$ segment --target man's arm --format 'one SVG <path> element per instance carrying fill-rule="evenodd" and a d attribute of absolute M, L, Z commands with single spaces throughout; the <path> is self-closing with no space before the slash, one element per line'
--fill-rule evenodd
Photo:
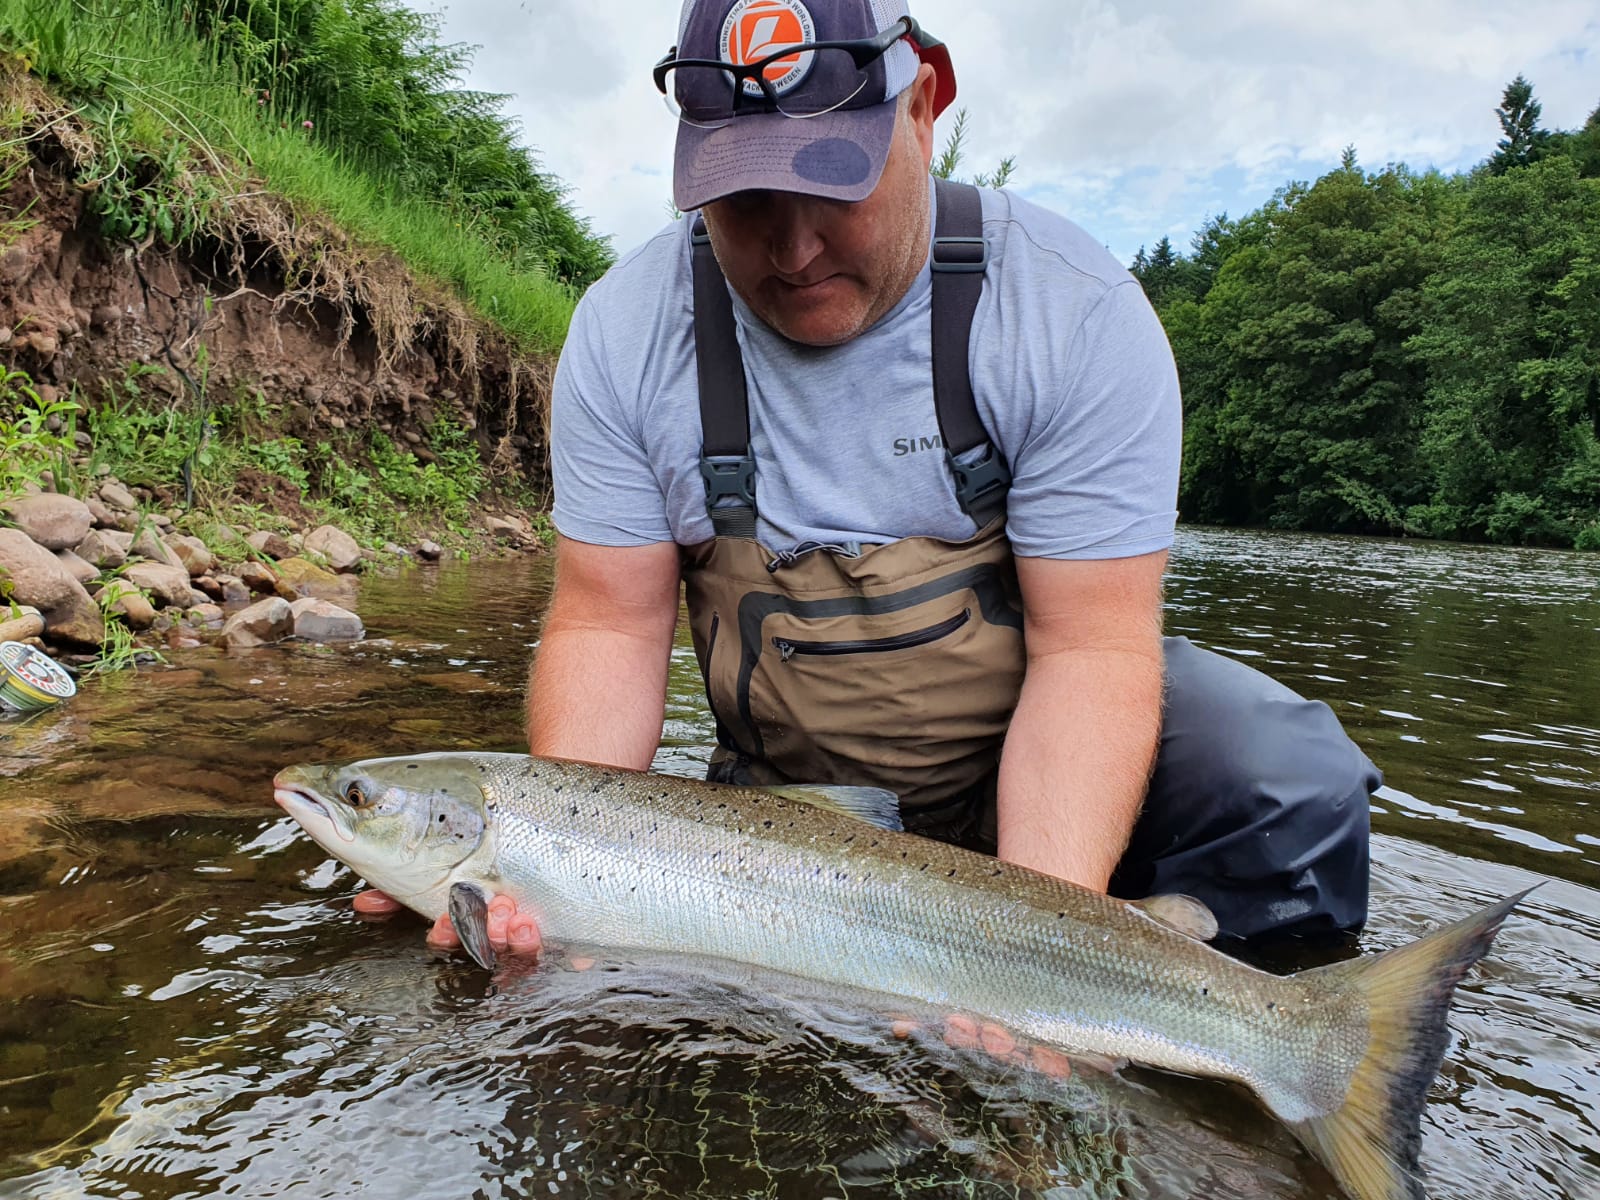
<path fill-rule="evenodd" d="M 633 547 L 596 546 L 558 537 L 554 596 L 543 622 L 540 644 L 530 676 L 528 696 L 528 735 L 531 754 L 572 758 L 637 769 L 649 767 L 661 736 L 669 660 L 678 611 L 679 566 L 677 545 L 669 542 Z"/>
<path fill-rule="evenodd" d="M 1161 580 L 1168 554 L 1164 551 L 1130 558 L 1084 561 L 1018 557 L 1017 565 L 1024 606 L 1027 664 L 1022 692 L 1004 745 L 998 785 L 999 856 L 1103 892 L 1127 843 L 1142 803 L 1159 739 L 1163 677 L 1161 634 Z"/>

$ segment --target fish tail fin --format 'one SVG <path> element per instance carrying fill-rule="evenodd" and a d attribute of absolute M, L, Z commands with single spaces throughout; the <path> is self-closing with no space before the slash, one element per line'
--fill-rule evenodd
<path fill-rule="evenodd" d="M 1324 1115 L 1289 1123 L 1295 1134 L 1357 1200 L 1425 1200 L 1419 1173 L 1421 1121 L 1427 1091 L 1438 1073 L 1448 1042 L 1447 1017 L 1456 986 L 1487 950 L 1510 911 L 1528 894 L 1524 891 L 1425 937 L 1375 957 L 1327 966 L 1305 974 L 1339 978 L 1339 984 L 1362 997 L 1367 1011 L 1370 1039 L 1364 1056 L 1354 1072 L 1342 1106 Z"/>

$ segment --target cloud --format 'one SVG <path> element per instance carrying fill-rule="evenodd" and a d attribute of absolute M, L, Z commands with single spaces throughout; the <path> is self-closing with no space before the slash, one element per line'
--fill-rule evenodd
<path fill-rule="evenodd" d="M 1135 6 L 1096 0 L 1020 0 L 976 7 L 967 0 L 912 0 L 914 14 L 952 51 L 970 124 L 968 170 L 989 170 L 1008 153 L 1019 158 L 1016 190 L 1077 220 L 1124 259 L 1166 233 L 1180 244 L 1211 212 L 1248 212 L 1291 178 L 1311 178 L 1333 167 L 1346 144 L 1370 167 L 1403 160 L 1416 168 L 1462 169 L 1489 155 L 1500 133 L 1493 112 L 1505 84 L 1520 72 L 1534 81 L 1548 127 L 1576 127 L 1600 101 L 1595 47 L 1600 45 L 1600 17 L 1591 0 L 1535 0 L 1517 7 L 1487 0 L 1352 0 L 1313 5 L 1284 0 L 1234 0 L 1228 4 L 1155 0 Z M 649 68 L 674 40 L 679 8 L 662 0 L 524 0 L 452 0 L 443 14 L 447 38 L 481 44 L 469 84 L 514 96 L 509 105 L 547 169 L 569 184 L 577 207 L 624 250 L 660 227 L 669 197 L 674 126 L 649 78 Z"/>

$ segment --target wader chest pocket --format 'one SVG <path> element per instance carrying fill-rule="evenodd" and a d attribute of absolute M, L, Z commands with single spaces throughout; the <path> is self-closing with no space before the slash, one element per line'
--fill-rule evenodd
<path fill-rule="evenodd" d="M 795 654 L 829 656 L 893 651 L 914 648 L 943 638 L 963 627 L 971 618 L 970 607 L 957 615 L 927 628 L 885 637 L 834 641 L 793 640 L 773 636 L 772 643 L 779 653 L 781 662 L 788 662 Z"/>

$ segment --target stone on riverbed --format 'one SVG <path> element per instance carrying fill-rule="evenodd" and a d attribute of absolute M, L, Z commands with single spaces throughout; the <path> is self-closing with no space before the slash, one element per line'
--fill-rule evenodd
<path fill-rule="evenodd" d="M 3 510 L 13 524 L 38 545 L 48 550 L 69 550 L 81 542 L 89 533 L 93 518 L 87 506 L 73 497 L 51 493 L 39 493 L 6 501 Z"/>
<path fill-rule="evenodd" d="M 277 563 L 277 594 L 288 600 L 310 597 L 325 599 L 344 600 L 354 596 L 357 586 L 354 580 L 337 575 L 301 557 L 290 557 Z"/>
<path fill-rule="evenodd" d="M 201 539 L 181 534 L 170 534 L 165 539 L 167 546 L 187 569 L 192 579 L 207 574 L 214 565 L 214 557 L 209 548 Z"/>
<path fill-rule="evenodd" d="M 74 552 L 81 558 L 102 570 L 113 570 L 123 565 L 127 558 L 127 552 L 117 539 L 110 536 L 102 530 L 96 529 L 91 531 L 75 548 Z"/>
<path fill-rule="evenodd" d="M 56 558 L 78 582 L 87 586 L 99 578 L 100 569 L 86 561 L 71 550 L 64 549 L 56 551 Z"/>
<path fill-rule="evenodd" d="M 122 577 L 135 586 L 149 592 L 164 607 L 187 608 L 191 601 L 190 577 L 187 569 L 182 566 L 156 562 L 138 562 L 126 568 Z"/>
<path fill-rule="evenodd" d="M 0 528 L 0 575 L 9 580 L 10 599 L 17 604 L 35 606 L 43 615 L 46 633 L 50 638 L 85 646 L 100 646 L 104 639 L 104 623 L 100 612 L 85 589 L 50 551 L 35 543 L 20 530 Z"/>
<path fill-rule="evenodd" d="M 353 537 L 333 525 L 323 525 L 307 535 L 304 540 L 305 549 L 322 556 L 334 572 L 347 573 L 355 571 L 362 560 L 362 549 Z"/>
<path fill-rule="evenodd" d="M 289 603 L 280 597 L 272 597 L 260 601 L 234 614 L 223 626 L 222 637 L 229 648 L 251 648 L 280 641 L 293 633 L 294 617 Z"/>
<path fill-rule="evenodd" d="M 257 562 L 247 562 L 240 565 L 237 570 L 237 577 L 248 590 L 255 593 L 276 594 L 277 578 L 274 572 L 264 564 Z"/>
<path fill-rule="evenodd" d="M 95 595 L 96 603 L 105 605 L 110 612 L 120 615 L 126 625 L 135 630 L 149 629 L 156 621 L 156 610 L 140 591 L 121 580 L 114 580 Z"/>
<path fill-rule="evenodd" d="M 147 523 L 135 536 L 130 547 L 130 555 L 142 557 L 155 563 L 178 567 L 182 567 L 181 561 L 166 544 L 153 526 Z"/>
<path fill-rule="evenodd" d="M 294 556 L 296 551 L 293 545 L 281 534 L 274 531 L 257 531 L 249 534 L 245 539 L 248 545 L 258 553 L 274 559 L 281 559 Z"/>
<path fill-rule="evenodd" d="M 324 643 L 333 642 L 358 641 L 364 636 L 364 625 L 357 615 L 326 600 L 309 597 L 294 601 L 290 606 L 294 617 L 294 636 L 305 640 Z"/>

